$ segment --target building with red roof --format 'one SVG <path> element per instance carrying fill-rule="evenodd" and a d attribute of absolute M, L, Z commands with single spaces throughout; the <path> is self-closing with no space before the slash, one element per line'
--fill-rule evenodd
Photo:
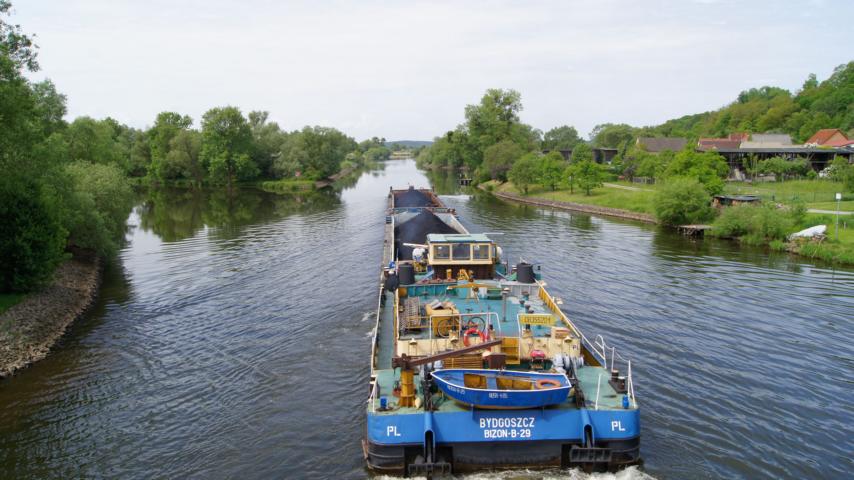
<path fill-rule="evenodd" d="M 850 140 L 840 129 L 821 129 L 812 136 L 805 144 L 811 146 L 840 147 L 851 145 L 854 145 L 854 140 Z"/>

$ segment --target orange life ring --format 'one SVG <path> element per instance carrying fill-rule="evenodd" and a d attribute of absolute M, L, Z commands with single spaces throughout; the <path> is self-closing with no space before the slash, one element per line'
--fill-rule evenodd
<path fill-rule="evenodd" d="M 540 379 L 535 382 L 536 389 L 544 389 L 557 388 L 561 386 L 561 384 L 558 380 L 550 379 Z"/>
<path fill-rule="evenodd" d="M 470 334 L 476 334 L 480 337 L 482 342 L 487 342 L 487 337 L 485 333 L 476 327 L 472 327 L 464 332 L 463 337 L 463 341 L 465 346 L 470 346 L 469 339 Z"/>

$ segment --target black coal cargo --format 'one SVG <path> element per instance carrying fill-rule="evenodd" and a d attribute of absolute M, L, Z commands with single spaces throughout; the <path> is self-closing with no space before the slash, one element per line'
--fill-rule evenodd
<path fill-rule="evenodd" d="M 401 208 L 405 207 L 409 208 L 414 207 L 430 207 L 435 206 L 431 196 L 418 190 L 410 189 L 409 190 L 395 194 L 394 201 L 394 206 L 397 208 Z"/>
<path fill-rule="evenodd" d="M 450 234 L 459 233 L 430 211 L 423 211 L 409 220 L 396 226 L 394 230 L 395 240 L 395 245 L 398 260 L 411 260 L 413 248 L 405 245 L 403 243 L 425 244 L 427 239 L 427 235 L 432 233 L 441 234 Z"/>

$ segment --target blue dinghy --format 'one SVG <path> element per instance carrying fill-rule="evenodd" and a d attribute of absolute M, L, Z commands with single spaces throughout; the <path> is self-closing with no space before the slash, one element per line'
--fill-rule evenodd
<path fill-rule="evenodd" d="M 451 398 L 465 404 L 488 409 L 517 409 L 536 408 L 563 403 L 567 398 L 571 387 L 565 375 L 557 373 L 545 373 L 482 369 L 442 369 L 434 371 L 432 375 L 441 390 Z"/>

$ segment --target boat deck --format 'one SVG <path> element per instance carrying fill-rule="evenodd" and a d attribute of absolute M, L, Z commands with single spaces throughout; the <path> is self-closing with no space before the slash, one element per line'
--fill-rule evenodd
<path fill-rule="evenodd" d="M 521 327 L 517 319 L 518 314 L 526 313 L 520 303 L 521 297 L 513 295 L 508 296 L 506 303 L 506 315 L 502 315 L 504 300 L 475 297 L 469 294 L 472 289 L 461 288 L 450 290 L 446 290 L 437 295 L 427 291 L 424 286 L 407 288 L 418 297 L 422 306 L 436 300 L 441 302 L 448 301 L 452 302 L 459 313 L 469 318 L 477 315 L 494 326 L 496 334 L 504 336 L 517 336 L 521 334 Z M 548 315 L 553 316 L 553 324 L 560 325 L 560 319 L 553 314 L 536 294 L 538 287 L 526 286 L 532 291 L 525 303 L 531 308 L 533 314 Z M 401 336 L 407 338 L 423 339 L 430 338 L 431 330 L 426 329 L 406 329 L 401 332 Z M 551 327 L 546 325 L 531 325 L 530 329 L 534 337 L 545 337 L 551 334 Z M 491 281 L 477 280 L 478 284 L 488 285 L 493 288 L 499 288 L 499 281 Z M 429 285 L 435 290 L 440 290 L 444 287 L 439 285 Z M 511 283 L 501 282 L 502 287 Z M 393 297 L 388 299 L 393 301 Z"/>
<path fill-rule="evenodd" d="M 578 369 L 577 376 L 586 397 L 587 407 L 593 409 L 596 405 L 596 393 L 598 384 L 600 390 L 598 404 L 599 410 L 617 409 L 622 410 L 622 399 L 624 395 L 616 392 L 608 382 L 608 373 L 603 367 L 586 366 Z M 392 394 L 395 382 L 399 379 L 399 371 L 388 369 L 376 370 L 376 372 L 380 395 L 388 397 L 390 406 L 395 407 L 386 411 L 375 411 L 379 415 L 392 415 L 412 413 L 423 413 L 423 408 L 407 407 L 397 407 Z M 471 407 L 455 402 L 440 391 L 434 398 L 435 413 L 470 411 Z M 547 408 L 552 409 L 576 409 L 574 402 L 569 400 Z M 416 375 L 417 396 L 422 397 L 422 392 L 420 380 Z M 372 409 L 372 405 L 368 404 L 368 410 Z"/>

